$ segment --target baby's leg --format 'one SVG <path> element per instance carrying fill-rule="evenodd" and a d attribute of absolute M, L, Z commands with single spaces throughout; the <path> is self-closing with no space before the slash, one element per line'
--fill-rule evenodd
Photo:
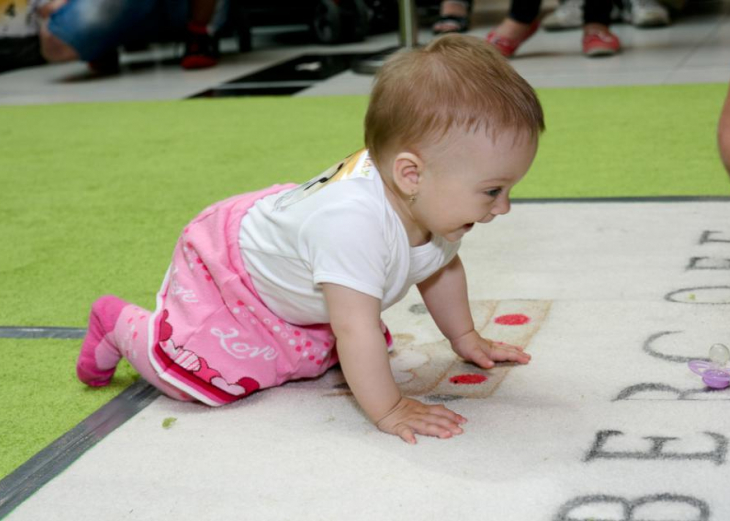
<path fill-rule="evenodd" d="M 129 304 L 115 296 L 104 296 L 95 301 L 90 314 L 87 334 L 83 342 L 77 365 L 77 374 L 80 380 L 90 386 L 103 386 L 108 385 L 121 358 L 125 357 L 144 379 L 169 397 L 184 401 L 193 401 L 192 397 L 160 379 L 150 362 L 147 351 L 148 326 L 151 313 L 137 306 Z"/>

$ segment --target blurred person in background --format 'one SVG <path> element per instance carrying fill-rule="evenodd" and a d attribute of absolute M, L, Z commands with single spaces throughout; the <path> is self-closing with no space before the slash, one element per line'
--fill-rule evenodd
<path fill-rule="evenodd" d="M 487 34 L 486 41 L 494 46 L 506 57 L 512 57 L 520 46 L 536 32 L 540 25 L 541 0 L 511 0 L 509 12 L 497 28 Z M 621 46 L 618 37 L 609 30 L 613 0 L 585 0 L 582 16 L 583 35 L 582 42 L 582 53 L 588 57 L 609 56 L 619 53 Z"/>
<path fill-rule="evenodd" d="M 440 3 L 439 12 L 439 16 L 432 29 L 435 35 L 440 35 L 450 33 L 461 33 L 465 32 L 469 29 L 472 4 L 472 0 L 444 0 Z"/>
<path fill-rule="evenodd" d="M 185 50 L 180 63 L 185 68 L 192 69 L 210 67 L 218 62 L 217 42 L 210 27 L 217 7 L 225 0 L 192 0 L 188 2 L 176 0 L 52 0 L 39 9 L 40 21 L 40 42 L 42 55 L 48 62 L 56 62 L 80 60 L 87 62 L 93 71 L 104 74 L 119 72 L 119 55 L 118 50 L 120 46 L 140 47 L 154 41 L 185 40 Z"/>
<path fill-rule="evenodd" d="M 668 26 L 671 20 L 668 8 L 657 0 L 616 0 L 613 5 L 611 16 L 613 22 L 623 21 L 640 28 Z M 547 30 L 558 30 L 580 28 L 583 23 L 584 0 L 562 0 L 556 10 L 545 17 L 541 26 Z"/>

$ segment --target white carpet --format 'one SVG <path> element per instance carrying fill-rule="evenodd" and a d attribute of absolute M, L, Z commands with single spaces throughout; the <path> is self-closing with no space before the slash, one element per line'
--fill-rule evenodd
<path fill-rule="evenodd" d="M 524 343 L 534 359 L 528 366 L 499 368 L 486 372 L 456 361 L 413 292 L 384 317 L 397 339 L 392 368 L 403 389 L 433 403 L 443 402 L 469 419 L 465 434 L 447 441 L 421 437 L 415 447 L 377 431 L 355 407 L 336 369 L 316 381 L 300 382 L 256 394 L 237 404 L 216 410 L 161 398 L 109 436 L 7 517 L 10 521 L 127 519 L 144 520 L 293 520 L 696 521 L 730 521 L 730 471 L 727 454 L 730 431 L 730 390 L 707 393 L 700 379 L 686 368 L 686 358 L 705 357 L 713 342 L 730 343 L 730 203 L 692 202 L 684 203 L 587 203 L 517 204 L 510 215 L 474 230 L 464 241 L 462 256 L 470 278 L 470 294 L 478 327 L 497 339 Z M 178 419 L 170 429 L 161 425 L 169 416 Z"/>

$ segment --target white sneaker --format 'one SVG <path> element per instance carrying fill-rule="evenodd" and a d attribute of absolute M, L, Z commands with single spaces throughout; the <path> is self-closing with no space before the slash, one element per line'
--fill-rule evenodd
<path fill-rule="evenodd" d="M 545 30 L 556 30 L 578 28 L 583 26 L 583 10 L 584 0 L 565 0 L 559 4 L 558 8 L 543 19 L 541 25 Z"/>
<path fill-rule="evenodd" d="M 653 27 L 670 25 L 670 18 L 668 10 L 662 5 L 655 0 L 623 0 L 624 4 L 623 17 L 625 22 L 630 23 L 638 27 Z"/>

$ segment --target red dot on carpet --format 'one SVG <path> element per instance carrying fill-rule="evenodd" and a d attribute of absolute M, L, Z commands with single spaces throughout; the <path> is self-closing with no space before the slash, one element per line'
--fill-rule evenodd
<path fill-rule="evenodd" d="M 496 317 L 494 321 L 498 324 L 505 325 L 522 325 L 527 323 L 531 320 L 528 316 L 521 314 L 510 314 L 508 315 L 503 315 Z"/>
<path fill-rule="evenodd" d="M 460 374 L 462 375 L 457 375 L 450 378 L 449 381 L 454 384 L 480 384 L 486 381 L 487 377 L 483 375 L 479 374 Z"/>

